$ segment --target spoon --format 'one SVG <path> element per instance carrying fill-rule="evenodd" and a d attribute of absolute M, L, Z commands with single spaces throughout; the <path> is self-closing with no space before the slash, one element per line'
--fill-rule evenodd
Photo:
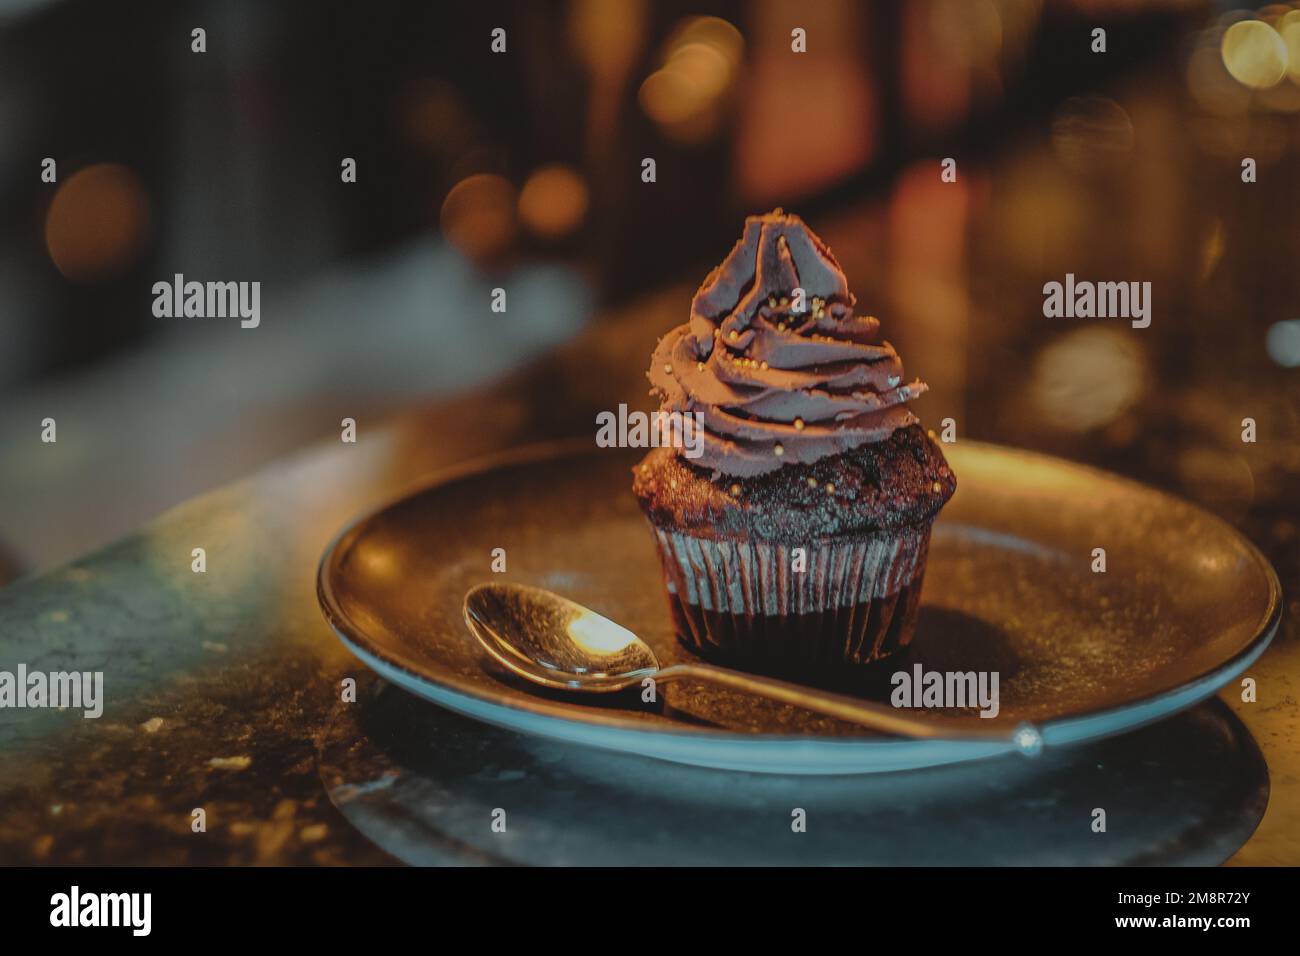
<path fill-rule="evenodd" d="M 1019 724 L 1014 731 L 972 729 L 958 718 L 916 718 L 891 707 L 837 694 L 826 693 L 783 681 L 700 663 L 685 663 L 662 667 L 651 648 L 632 632 L 584 606 L 544 589 L 516 584 L 484 584 L 471 589 L 465 597 L 464 616 L 469 629 L 494 659 L 517 675 L 542 686 L 586 693 L 613 693 L 652 679 L 657 683 L 688 679 L 741 691 L 898 736 L 910 738 L 1000 742 L 1028 756 L 1036 756 L 1044 746 L 1040 732 L 1030 723 Z"/>

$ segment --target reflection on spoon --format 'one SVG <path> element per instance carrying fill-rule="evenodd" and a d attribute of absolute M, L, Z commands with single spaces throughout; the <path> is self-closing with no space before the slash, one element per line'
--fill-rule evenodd
<path fill-rule="evenodd" d="M 822 692 L 779 680 L 697 663 L 677 664 L 662 669 L 652 649 L 629 630 L 583 606 L 544 589 L 514 584 L 486 584 L 474 588 L 466 595 L 464 613 L 467 626 L 492 657 L 520 677 L 544 686 L 585 693 L 609 693 L 632 687 L 651 677 L 657 682 L 690 679 L 748 693 L 902 737 L 1004 742 L 1007 750 L 1034 756 L 1042 750 L 1042 737 L 1033 725 L 1022 723 L 1010 734 L 1000 729 L 982 730 L 968 719 L 931 717 L 920 719 L 890 707 L 847 696 Z"/>

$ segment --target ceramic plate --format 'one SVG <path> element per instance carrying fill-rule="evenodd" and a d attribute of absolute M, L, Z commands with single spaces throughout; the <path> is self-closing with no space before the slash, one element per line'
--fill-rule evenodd
<path fill-rule="evenodd" d="M 327 549 L 318 572 L 318 595 L 328 621 L 352 653 L 387 680 L 444 708 L 528 734 L 688 764 L 755 772 L 825 774 L 891 771 L 977 759 L 1008 751 L 1001 743 L 886 738 L 838 721 L 701 686 L 665 684 L 657 703 L 643 703 L 638 693 L 592 699 L 539 689 L 497 669 L 469 634 L 462 620 L 462 598 L 474 584 L 503 579 L 550 588 L 595 609 L 643 636 L 664 664 L 690 658 L 674 639 L 657 556 L 629 485 L 637 455 L 569 444 L 526 449 L 448 473 L 352 524 Z M 1000 711 L 992 721 L 970 716 L 984 727 L 1036 723 L 1047 747 L 1060 747 L 1124 731 L 1190 707 L 1242 673 L 1265 650 L 1280 620 L 1280 585 L 1265 557 L 1229 525 L 1188 503 L 1116 476 L 1045 456 L 967 441 L 944 447 L 959 486 L 934 528 L 917 635 L 906 652 L 833 688 L 888 701 L 892 674 L 901 670 L 998 672 Z M 506 572 L 492 572 L 494 549 L 504 549 Z M 1096 548 L 1105 549 L 1106 572 L 1093 572 Z"/>

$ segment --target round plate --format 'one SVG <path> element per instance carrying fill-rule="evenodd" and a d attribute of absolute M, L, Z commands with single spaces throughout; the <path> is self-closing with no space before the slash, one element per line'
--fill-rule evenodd
<path fill-rule="evenodd" d="M 566 444 L 529 448 L 459 469 L 352 524 L 328 547 L 318 571 L 318 595 L 327 619 L 349 650 L 380 675 L 414 694 L 476 719 L 545 737 L 700 766 L 759 772 L 819 774 L 893 771 L 986 757 L 1007 751 L 1001 743 L 883 738 L 853 725 L 703 686 L 666 684 L 654 704 L 637 694 L 580 698 L 530 685 L 496 667 L 469 634 L 462 620 L 462 599 L 471 586 L 490 580 L 511 580 L 556 590 L 637 632 L 666 664 L 691 657 L 675 640 L 651 535 L 630 491 L 630 469 L 640 455 Z M 1121 732 L 1189 707 L 1237 676 L 1266 649 L 1280 618 L 1280 585 L 1265 558 L 1228 524 L 1178 499 L 1106 473 L 1041 455 L 966 441 L 944 448 L 959 486 L 934 528 L 916 637 L 904 654 L 860 672 L 834 689 L 887 701 L 896 670 L 997 672 L 1001 713 L 985 726 L 1036 722 L 1049 748 Z M 1105 572 L 1092 571 L 1097 548 L 1105 549 Z M 492 570 L 503 548 L 507 571 Z"/>

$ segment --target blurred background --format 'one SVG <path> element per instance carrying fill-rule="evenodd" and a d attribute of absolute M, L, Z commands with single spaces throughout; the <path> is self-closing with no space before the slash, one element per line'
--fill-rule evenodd
<path fill-rule="evenodd" d="M 929 428 L 951 416 L 960 435 L 1033 448 L 1117 470 L 1201 503 L 1241 527 L 1273 558 L 1293 604 L 1300 580 L 1300 3 L 1252 6 L 1191 0 L 986 0 L 697 2 L 618 0 L 524 3 L 337 2 L 0 0 L 0 581 L 51 568 L 114 539 L 172 506 L 337 432 L 343 416 L 365 431 L 499 379 L 585 336 L 606 359 L 542 390 L 548 401 L 612 371 L 644 403 L 643 368 L 657 336 L 686 318 L 690 293 L 739 237 L 744 215 L 780 206 L 803 216 L 834 248 L 861 303 L 932 391 L 916 407 Z M 245 331 L 235 319 L 155 319 L 151 286 L 178 273 L 189 279 L 262 282 L 261 327 Z M 1044 319 L 1042 286 L 1070 272 L 1082 279 L 1152 281 L 1153 321 Z M 508 288 L 507 312 L 489 310 L 491 288 Z M 44 418 L 57 420 L 57 445 L 40 442 Z M 657 183 L 641 182 L 642 158 L 656 159 Z M 943 158 L 957 159 L 957 182 L 940 181 Z M 1257 421 L 1258 442 L 1241 442 L 1244 417 Z M 496 27 L 506 29 L 506 54 L 488 49 Z M 793 28 L 806 30 L 807 53 L 791 52 Z M 356 159 L 357 182 L 341 182 L 343 159 Z M 191 52 L 193 28 L 206 30 L 206 53 Z M 573 434 L 591 434 L 587 413 L 573 415 Z M 1243 159 L 1254 159 L 1258 182 L 1242 182 Z M 44 158 L 56 160 L 57 181 L 42 181 Z M 1105 29 L 1105 53 L 1093 52 L 1095 28 Z"/>

